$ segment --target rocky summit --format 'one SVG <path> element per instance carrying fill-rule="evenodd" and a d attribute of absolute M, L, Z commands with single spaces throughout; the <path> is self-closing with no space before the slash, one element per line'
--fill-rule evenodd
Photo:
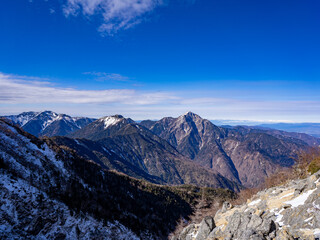
<path fill-rule="evenodd" d="M 181 233 L 171 239 L 174 240 L 220 240 L 224 239 L 253 240 L 264 240 L 273 239 L 277 240 L 292 239 L 303 240 L 320 239 L 320 171 L 305 179 L 292 181 L 284 185 L 263 190 L 258 193 L 243 205 L 234 206 L 226 201 L 222 208 L 213 216 L 204 218 L 200 224 L 191 224 L 184 228 Z"/>

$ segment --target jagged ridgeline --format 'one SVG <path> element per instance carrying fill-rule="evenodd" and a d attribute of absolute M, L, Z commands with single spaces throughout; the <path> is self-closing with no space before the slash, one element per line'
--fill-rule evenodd
<path fill-rule="evenodd" d="M 166 117 L 158 121 L 142 121 L 141 124 L 152 131 L 156 135 L 166 140 L 183 155 L 191 159 L 195 162 L 209 169 L 212 169 L 231 180 L 250 188 L 255 187 L 263 183 L 265 178 L 271 175 L 281 168 L 286 168 L 292 166 L 299 152 L 304 151 L 310 147 L 320 145 L 320 139 L 305 134 L 291 133 L 269 129 L 266 130 L 258 128 L 237 126 L 239 127 L 219 127 L 215 125 L 210 121 L 202 118 L 196 114 L 189 112 L 177 118 Z"/>
<path fill-rule="evenodd" d="M 242 186 L 251 188 L 262 184 L 265 179 L 279 170 L 292 166 L 299 153 L 320 144 L 320 139 L 302 133 L 290 133 L 277 130 L 243 126 L 233 127 L 228 126 L 219 127 L 193 113 L 189 112 L 177 118 L 166 117 L 158 121 L 152 121 L 148 120 L 137 123 L 120 115 L 108 116 L 97 120 L 86 118 L 73 118 L 63 114 L 58 114 L 48 111 L 42 112 L 29 112 L 7 117 L 27 131 L 38 136 L 67 136 L 75 139 L 79 144 L 66 138 L 55 138 L 56 144 L 65 145 L 73 149 L 81 156 L 95 161 L 108 169 L 113 169 L 127 174 L 131 176 L 147 180 L 154 183 L 165 184 L 193 184 L 212 187 L 226 187 L 237 191 Z"/>
<path fill-rule="evenodd" d="M 50 111 L 34 112 L 24 112 L 18 115 L 12 115 L 5 117 L 21 127 L 26 131 L 36 136 L 63 136 L 82 128 L 83 127 L 95 120 L 95 119 L 83 117 L 72 117 L 68 115 L 64 114 L 58 114 L 54 112 Z"/>
<path fill-rule="evenodd" d="M 173 231 L 181 218 L 186 219 L 193 213 L 193 207 L 199 200 L 205 198 L 211 202 L 221 202 L 236 197 L 233 191 L 221 189 L 203 189 L 193 186 L 162 186 L 153 184 L 143 180 L 138 180 L 116 172 L 110 171 L 93 161 L 84 158 L 68 147 L 56 145 L 52 139 L 41 140 L 0 118 L 0 199 L 1 203 L 0 214 L 0 239 L 166 239 L 169 233 Z"/>

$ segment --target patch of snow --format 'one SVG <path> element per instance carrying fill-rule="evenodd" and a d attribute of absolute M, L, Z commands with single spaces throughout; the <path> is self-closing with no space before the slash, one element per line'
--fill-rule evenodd
<path fill-rule="evenodd" d="M 320 237 L 320 229 L 318 228 L 317 228 L 313 230 L 314 235 L 316 235 L 316 237 Z"/>
<path fill-rule="evenodd" d="M 310 221 L 313 217 L 313 216 L 309 218 L 304 220 L 304 222 L 306 222 Z"/>
<path fill-rule="evenodd" d="M 24 177 L 29 177 L 31 174 L 30 170 L 26 168 L 21 164 L 14 158 L 7 154 L 3 152 L 0 152 L 0 155 L 7 164 L 8 162 L 11 166 L 10 167 L 15 169 L 16 170 Z"/>
<path fill-rule="evenodd" d="M 104 147 L 101 148 L 107 153 L 110 154 L 110 152 Z"/>
<path fill-rule="evenodd" d="M 255 200 L 249 203 L 248 205 L 251 206 L 258 204 L 260 201 L 261 203 L 261 199 L 256 199 L 258 200 Z"/>
<path fill-rule="evenodd" d="M 287 204 L 293 205 L 291 206 L 294 208 L 304 204 L 305 202 L 308 198 L 316 189 L 312 189 L 314 190 L 309 190 L 309 191 L 304 193 L 297 197 L 289 201 L 285 202 Z"/>
<path fill-rule="evenodd" d="M 110 126 L 114 125 L 121 121 L 121 118 L 120 118 L 109 116 L 110 117 L 106 117 L 101 120 L 102 121 L 104 122 L 104 128 L 106 129 Z"/>
<path fill-rule="evenodd" d="M 285 210 L 283 209 L 283 207 L 279 212 L 275 212 L 276 219 L 275 222 L 277 222 L 281 228 L 284 224 L 283 221 L 281 221 L 283 217 L 284 216 L 280 213 Z"/>
<path fill-rule="evenodd" d="M 281 197 L 280 199 L 282 199 L 286 197 L 290 196 L 294 194 L 294 192 L 290 192 L 292 193 L 289 193 Z"/>
<path fill-rule="evenodd" d="M 128 191 L 127 190 L 127 194 L 130 198 L 134 199 L 133 194 Z"/>
<path fill-rule="evenodd" d="M 12 145 L 16 147 L 17 147 L 19 146 L 17 142 L 12 139 L 4 134 L 0 132 L 0 140 Z"/>
<path fill-rule="evenodd" d="M 44 155 L 48 157 L 51 162 L 64 174 L 67 176 L 69 176 L 68 172 L 67 171 L 64 166 L 64 164 L 61 160 L 57 160 L 56 158 L 56 154 L 50 149 L 46 143 L 44 145 L 44 150 L 41 150 Z"/>

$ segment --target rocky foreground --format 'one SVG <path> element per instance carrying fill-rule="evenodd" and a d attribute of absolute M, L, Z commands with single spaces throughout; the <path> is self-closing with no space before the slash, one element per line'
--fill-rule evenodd
<path fill-rule="evenodd" d="M 172 240 L 208 240 L 225 239 L 251 240 L 273 239 L 277 240 L 294 239 L 299 239 L 303 240 L 312 239 L 320 239 L 320 171 L 305 179 L 292 181 L 285 185 L 264 190 L 258 193 L 244 205 L 234 206 L 227 202 L 224 203 L 222 209 L 218 211 L 214 217 L 207 217 L 199 224 L 193 224 L 186 226 L 179 235 L 172 238 Z"/>

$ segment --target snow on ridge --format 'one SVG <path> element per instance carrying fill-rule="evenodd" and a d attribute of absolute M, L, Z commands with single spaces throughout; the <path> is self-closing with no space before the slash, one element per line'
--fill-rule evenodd
<path fill-rule="evenodd" d="M 309 192 L 304 193 L 293 199 L 284 203 L 292 205 L 293 208 L 297 207 L 304 204 L 305 202 L 312 193 L 316 190 L 318 189 L 317 188 L 313 189 L 308 191 Z"/>
<path fill-rule="evenodd" d="M 59 232 L 64 234 L 67 239 L 92 239 L 96 236 L 104 237 L 104 239 L 113 239 L 115 235 L 120 240 L 130 239 L 131 240 L 137 240 L 140 238 L 129 229 L 117 221 L 104 223 L 87 214 L 79 215 L 74 215 L 63 202 L 49 198 L 49 196 L 44 192 L 35 187 L 31 186 L 30 183 L 22 179 L 14 179 L 7 175 L 0 173 L 0 196 L 3 201 L 0 207 L 0 216 L 4 215 L 10 218 L 11 222 L 4 219 L 0 222 L 0 238 L 16 239 L 20 239 L 28 233 L 29 229 L 33 227 L 33 221 L 24 221 L 20 213 L 22 211 L 26 211 L 29 213 L 29 217 L 34 219 L 45 215 L 50 219 L 54 214 L 58 216 L 57 220 L 51 223 L 50 227 L 44 228 L 36 235 L 31 237 L 33 239 L 52 239 L 56 237 Z M 41 194 L 43 201 L 51 208 L 45 208 L 43 209 L 36 207 L 40 204 L 38 199 Z M 23 204 L 17 204 L 17 202 L 21 202 Z M 19 229 L 19 231 L 14 230 Z"/>
<path fill-rule="evenodd" d="M 40 148 L 35 144 L 31 142 L 29 138 L 17 132 L 15 128 L 11 126 L 6 124 L 0 123 L 0 126 L 7 129 L 15 135 L 7 135 L 1 132 L 0 133 L 0 147 L 6 145 L 6 150 L 11 150 L 15 149 L 16 152 L 24 157 L 24 161 L 34 164 L 42 168 L 43 167 L 40 158 L 47 157 L 49 161 L 57 167 L 64 175 L 69 176 L 69 172 L 65 169 L 63 161 L 57 159 L 56 154 L 53 150 L 51 150 L 45 142 Z M 19 163 L 15 159 L 11 157 L 5 151 L 1 153 L 7 155 L 5 158 L 9 161 Z M 38 153 L 42 154 L 37 158 Z"/>
<path fill-rule="evenodd" d="M 121 121 L 122 119 L 117 117 L 111 116 L 107 116 L 109 117 L 102 118 L 101 121 L 104 122 L 104 128 L 106 129 L 110 126 L 114 125 Z"/>
<path fill-rule="evenodd" d="M 31 120 L 39 114 L 39 112 L 26 112 L 16 115 L 4 116 L 14 122 L 16 124 L 20 125 L 21 127 L 28 123 Z"/>
<path fill-rule="evenodd" d="M 260 201 L 261 203 L 261 199 L 256 199 L 258 200 L 255 200 L 249 203 L 248 205 L 251 206 L 258 204 Z"/>

